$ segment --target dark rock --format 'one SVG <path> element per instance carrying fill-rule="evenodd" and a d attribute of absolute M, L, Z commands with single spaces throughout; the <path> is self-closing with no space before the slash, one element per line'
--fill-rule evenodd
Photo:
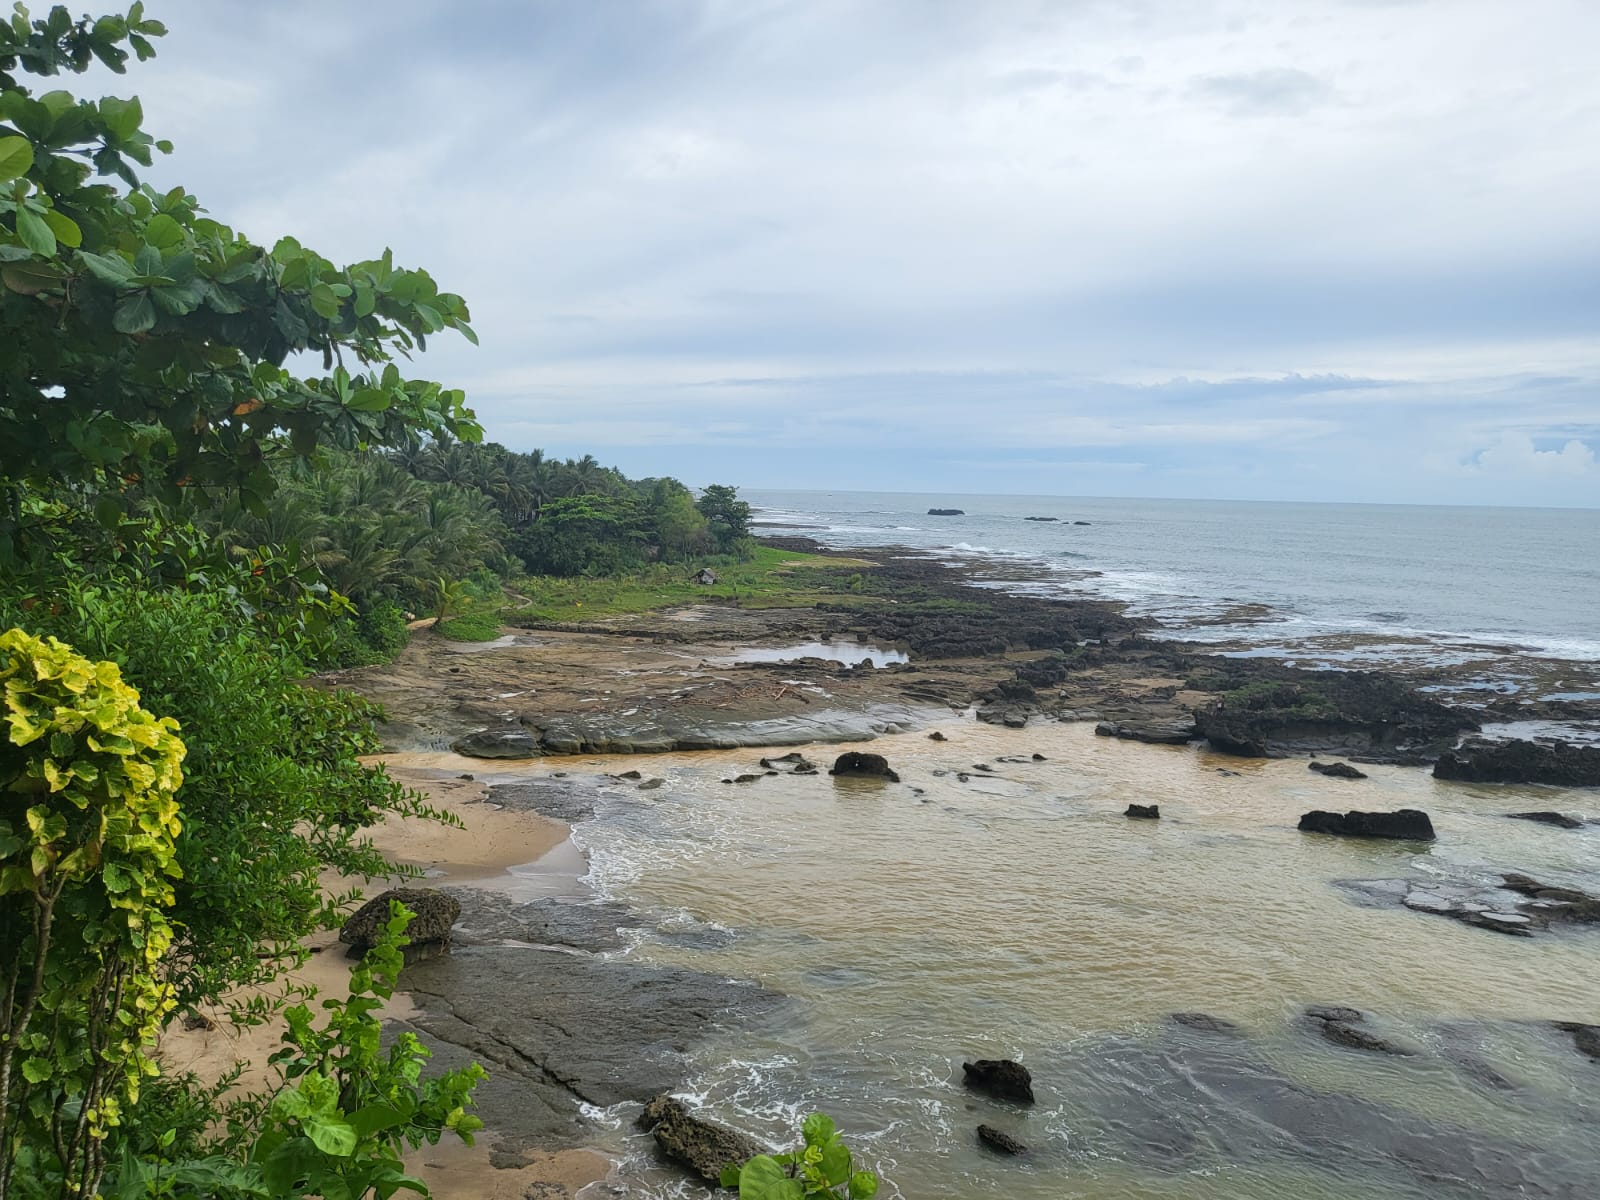
<path fill-rule="evenodd" d="M 1399 1056 L 1412 1056 L 1414 1051 L 1383 1038 L 1359 1026 L 1365 1021 L 1365 1015 L 1358 1010 L 1339 1006 L 1311 1006 L 1305 1010 L 1307 1017 L 1324 1039 L 1344 1047 Z"/>
<path fill-rule="evenodd" d="M 1087 521 L 1083 520 L 1077 520 L 1072 523 L 1078 526 L 1089 526 L 1091 523 Z"/>
<path fill-rule="evenodd" d="M 1404 809 L 1392 813 L 1352 811 L 1342 814 L 1316 810 L 1303 815 L 1298 826 L 1301 831 L 1331 834 L 1338 836 L 1411 840 L 1434 840 L 1435 834 L 1428 815 L 1420 810 Z"/>
<path fill-rule="evenodd" d="M 350 947 L 353 957 L 365 953 L 376 942 L 379 931 L 391 918 L 391 901 L 398 901 L 416 914 L 405 931 L 411 943 L 407 948 L 408 956 L 427 947 L 438 949 L 449 946 L 453 924 L 461 915 L 461 905 L 454 897 L 432 888 L 401 888 L 387 891 L 369 901 L 348 918 L 340 930 L 339 940 Z"/>
<path fill-rule="evenodd" d="M 1217 751 L 1247 757 L 1308 753 L 1359 753 L 1365 758 L 1406 761 L 1447 748 L 1461 732 L 1479 727 L 1473 717 L 1420 694 L 1399 679 L 1378 672 L 1312 671 L 1260 663 L 1220 661 L 1212 672 L 1189 683 L 1220 694 L 1217 700 L 1194 710 L 1196 729 Z"/>
<path fill-rule="evenodd" d="M 1533 811 L 1506 814 L 1509 818 L 1547 824 L 1566 829 L 1576 829 L 1585 827 L 1585 822 L 1554 811 Z"/>
<path fill-rule="evenodd" d="M 926 515 L 945 516 L 950 516 L 965 515 L 964 510 L 953 508 L 930 508 Z"/>
<path fill-rule="evenodd" d="M 637 781 L 643 779 L 642 772 L 635 770 L 630 770 L 616 775 L 613 777 L 622 780 Z"/>
<path fill-rule="evenodd" d="M 1059 521 L 1059 517 L 1049 516 L 1029 516 L 1024 518 L 1025 521 L 1034 522 L 1055 522 Z"/>
<path fill-rule="evenodd" d="M 638 1119 L 639 1127 L 652 1133 L 659 1148 L 667 1158 L 687 1168 L 709 1183 L 717 1186 L 724 1166 L 741 1166 L 753 1156 L 767 1152 L 767 1148 L 751 1136 L 729 1127 L 691 1114 L 683 1103 L 674 1097 L 663 1095 L 648 1101 Z"/>
<path fill-rule="evenodd" d="M 874 754 L 858 752 L 847 752 L 838 757 L 829 773 L 834 776 L 861 776 L 882 778 L 892 782 L 899 782 L 899 776 L 891 769 L 883 756 Z"/>
<path fill-rule="evenodd" d="M 465 756 L 489 759 L 507 759 L 540 757 L 544 751 L 538 734 L 522 729 L 508 730 L 496 730 L 484 729 L 463 736 L 452 743 L 452 749 Z"/>
<path fill-rule="evenodd" d="M 1325 763 L 1314 761 L 1308 764 L 1309 770 L 1331 777 L 1350 780 L 1367 779 L 1368 775 L 1349 764 L 1344 762 Z"/>
<path fill-rule="evenodd" d="M 1034 753 L 1030 756 L 1032 761 L 1039 762 L 1047 761 L 1046 756 L 1039 753 Z"/>
<path fill-rule="evenodd" d="M 970 1089 L 986 1093 L 1000 1099 L 1033 1105 L 1035 1099 L 1031 1084 L 1031 1075 L 1027 1068 L 1012 1060 L 980 1060 L 963 1063 L 964 1083 Z"/>
<path fill-rule="evenodd" d="M 734 777 L 730 780 L 724 780 L 725 783 L 744 784 L 757 781 L 765 776 L 748 772 Z"/>
<path fill-rule="evenodd" d="M 1572 1034 L 1576 1048 L 1588 1057 L 1600 1060 L 1600 1026 L 1574 1022 L 1553 1022 L 1555 1028 Z"/>
<path fill-rule="evenodd" d="M 1124 815 L 1130 818 L 1149 819 L 1154 820 L 1160 817 L 1159 804 L 1143 805 L 1130 803 L 1125 811 Z"/>
<path fill-rule="evenodd" d="M 1168 745 L 1185 745 L 1198 735 L 1193 722 L 1176 722 L 1135 724 L 1107 721 L 1096 724 L 1094 731 L 1096 735 L 1153 744 Z"/>
<path fill-rule="evenodd" d="M 1454 781 L 1500 783 L 1534 783 L 1570 787 L 1600 787 L 1600 747 L 1582 746 L 1559 742 L 1549 744 L 1518 739 L 1496 741 L 1469 739 L 1460 746 L 1441 754 L 1433 768 L 1434 778 Z"/>
<path fill-rule="evenodd" d="M 643 791 L 655 790 L 663 786 L 666 780 L 658 777 L 649 779 L 644 781 L 639 784 L 638 790 Z"/>
<path fill-rule="evenodd" d="M 944 742 L 948 740 L 946 736 L 942 732 L 934 731 L 928 735 L 928 739 L 937 742 Z"/>
<path fill-rule="evenodd" d="M 979 1125 L 976 1130 L 979 1141 L 996 1152 L 1012 1156 L 1018 1156 L 1026 1154 L 1028 1150 L 1027 1146 L 1015 1138 L 988 1125 Z"/>
<path fill-rule="evenodd" d="M 1229 1036 L 1242 1036 L 1244 1032 L 1242 1028 L 1233 1022 L 1202 1012 L 1176 1012 L 1169 1015 L 1172 1021 L 1182 1026 L 1203 1032 Z"/>
<path fill-rule="evenodd" d="M 759 764 L 774 774 L 778 768 L 786 769 L 793 774 L 817 774 L 818 767 L 798 752 L 791 752 L 782 756 L 769 758 L 763 757 Z"/>

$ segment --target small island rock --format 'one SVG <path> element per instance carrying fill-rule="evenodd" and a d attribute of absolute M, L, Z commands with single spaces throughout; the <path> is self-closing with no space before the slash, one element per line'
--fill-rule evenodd
<path fill-rule="evenodd" d="M 858 776 L 882 778 L 892 782 L 899 782 L 899 775 L 891 769 L 883 756 L 874 754 L 858 752 L 847 752 L 838 757 L 829 773 L 834 776 Z"/>
<path fill-rule="evenodd" d="M 979 1060 L 963 1063 L 964 1083 L 970 1089 L 987 1093 L 997 1098 L 1024 1104 L 1033 1104 L 1035 1099 L 1031 1084 L 1031 1075 L 1027 1068 L 1012 1060 Z"/>
<path fill-rule="evenodd" d="M 1403 809 L 1395 812 L 1365 812 L 1353 810 L 1343 814 L 1317 810 L 1304 814 L 1297 825 L 1301 831 L 1331 834 L 1337 836 L 1410 840 L 1434 840 L 1435 834 L 1429 816 L 1420 810 Z"/>

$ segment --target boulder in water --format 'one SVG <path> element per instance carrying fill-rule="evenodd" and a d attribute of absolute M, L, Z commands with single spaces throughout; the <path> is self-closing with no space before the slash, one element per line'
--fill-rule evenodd
<path fill-rule="evenodd" d="M 1576 829 L 1585 827 L 1585 822 L 1557 812 L 1549 811 L 1531 811 L 1506 814 L 1510 818 L 1546 824 L 1566 829 Z"/>
<path fill-rule="evenodd" d="M 1461 745 L 1440 755 L 1432 770 L 1435 778 L 1454 781 L 1505 783 L 1537 783 L 1568 787 L 1600 787 L 1600 747 L 1579 746 L 1562 742 L 1546 743 L 1515 739 L 1503 741 L 1469 739 Z"/>
<path fill-rule="evenodd" d="M 1313 761 L 1308 764 L 1309 770 L 1331 777 L 1350 780 L 1368 779 L 1367 774 L 1345 762 L 1337 762 L 1325 763 Z"/>
<path fill-rule="evenodd" d="M 1130 803 L 1124 813 L 1125 817 L 1154 820 L 1160 818 L 1159 804 L 1143 805 Z"/>
<path fill-rule="evenodd" d="M 1203 1032 L 1227 1036 L 1242 1036 L 1244 1030 L 1234 1022 L 1202 1012 L 1183 1011 L 1170 1014 L 1170 1019 L 1176 1024 Z"/>
<path fill-rule="evenodd" d="M 1017 1139 L 1002 1131 L 987 1125 L 978 1125 L 977 1136 L 982 1144 L 999 1153 L 1012 1156 L 1019 1156 L 1027 1153 L 1028 1147 Z"/>
<path fill-rule="evenodd" d="M 1364 1013 L 1351 1008 L 1339 1006 L 1311 1006 L 1306 1011 L 1306 1016 L 1325 1040 L 1344 1047 L 1399 1056 L 1412 1056 L 1414 1051 L 1384 1038 L 1362 1027 L 1366 1018 Z"/>
<path fill-rule="evenodd" d="M 978 1060 L 963 1063 L 964 1083 L 970 1089 L 986 1093 L 997 1098 L 1032 1105 L 1035 1099 L 1031 1084 L 1031 1075 L 1027 1068 L 1012 1060 Z"/>
<path fill-rule="evenodd" d="M 708 1183 L 718 1185 L 724 1167 L 742 1167 L 753 1156 L 767 1152 L 767 1148 L 750 1136 L 727 1126 L 692 1115 L 682 1101 L 664 1094 L 649 1101 L 638 1119 L 639 1126 L 652 1134 L 658 1146 L 665 1156 L 692 1171 Z"/>
<path fill-rule="evenodd" d="M 899 775 L 892 770 L 884 757 L 880 755 L 860 752 L 849 752 L 839 755 L 829 773 L 834 776 L 849 776 L 882 778 L 892 782 L 899 782 Z"/>
<path fill-rule="evenodd" d="M 1582 1023 L 1558 1021 L 1553 1023 L 1555 1028 L 1572 1034 L 1576 1048 L 1588 1057 L 1600 1060 L 1600 1026 Z"/>
<path fill-rule="evenodd" d="M 954 516 L 965 515 L 964 510 L 953 508 L 930 508 L 926 515 L 943 516 Z"/>
<path fill-rule="evenodd" d="M 1427 813 L 1418 810 L 1403 809 L 1395 812 L 1365 812 L 1353 810 L 1343 814 L 1317 810 L 1304 814 L 1297 825 L 1301 831 L 1331 834 L 1337 836 L 1410 840 L 1433 840 L 1436 836 Z"/>

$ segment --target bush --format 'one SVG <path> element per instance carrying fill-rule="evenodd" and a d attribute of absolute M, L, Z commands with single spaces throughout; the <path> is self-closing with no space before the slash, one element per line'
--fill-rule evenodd
<path fill-rule="evenodd" d="M 114 663 L 90 661 L 55 639 L 40 639 L 13 628 L 0 635 L 0 680 L 5 694 L 5 738 L 0 743 L 0 775 L 6 803 L 0 823 L 0 1059 L 0 1195 L 9 1192 L 13 1178 L 60 1180 L 63 1192 L 94 1195 L 103 1171 L 103 1140 L 120 1122 L 123 1104 L 137 1102 L 142 1077 L 156 1070 L 146 1055 L 174 1002 L 159 973 L 174 934 L 163 910 L 173 901 L 177 866 L 178 804 L 184 749 L 173 721 L 147 712 Z"/>
<path fill-rule="evenodd" d="M 496 615 L 490 612 L 476 611 L 463 614 L 436 624 L 436 631 L 450 640 L 475 642 L 491 641 L 500 636 L 500 622 Z"/>
<path fill-rule="evenodd" d="M 384 662 L 392 658 L 408 643 L 409 635 L 405 613 L 396 603 L 382 599 L 374 604 L 360 615 L 357 621 L 358 630 L 361 638 L 372 651 L 383 656 Z"/>

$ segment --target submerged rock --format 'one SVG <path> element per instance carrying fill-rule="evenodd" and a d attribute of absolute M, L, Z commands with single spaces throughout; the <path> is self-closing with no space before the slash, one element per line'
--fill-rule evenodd
<path fill-rule="evenodd" d="M 1549 886 L 1523 874 L 1507 873 L 1499 886 L 1486 886 L 1474 879 L 1420 883 L 1412 880 L 1340 880 L 1337 885 L 1366 903 L 1385 906 L 1396 904 L 1417 912 L 1448 917 L 1488 931 L 1523 937 L 1533 936 L 1554 926 L 1600 924 L 1600 899 L 1578 889 Z"/>
<path fill-rule="evenodd" d="M 483 729 L 466 735 L 452 742 L 453 751 L 466 756 L 488 759 L 532 758 L 541 756 L 543 752 L 540 737 L 524 729 L 500 730 Z"/>
<path fill-rule="evenodd" d="M 944 742 L 948 740 L 945 734 L 939 731 L 934 731 L 928 734 L 928 739 L 937 742 Z"/>
<path fill-rule="evenodd" d="M 1308 769 L 1326 776 L 1343 779 L 1356 780 L 1368 778 L 1367 774 L 1347 763 L 1343 762 L 1325 763 L 1314 761 L 1308 764 Z"/>
<path fill-rule="evenodd" d="M 964 1083 L 970 1089 L 986 1093 L 1000 1099 L 1031 1105 L 1035 1100 L 1031 1084 L 1031 1075 L 1027 1068 L 1012 1060 L 978 1060 L 963 1063 Z"/>
<path fill-rule="evenodd" d="M 1159 804 L 1143 805 L 1130 803 L 1125 811 L 1124 816 L 1131 818 L 1156 820 L 1160 818 Z"/>
<path fill-rule="evenodd" d="M 1558 1021 L 1552 1023 L 1557 1029 L 1573 1034 L 1575 1047 L 1588 1057 L 1600 1060 L 1600 1026 L 1582 1023 Z"/>
<path fill-rule="evenodd" d="M 987 1125 L 978 1125 L 977 1134 L 980 1143 L 999 1153 L 1012 1156 L 1019 1156 L 1028 1153 L 1028 1147 L 1017 1139 L 1006 1133 Z"/>
<path fill-rule="evenodd" d="M 442 952 L 449 945 L 452 928 L 461 915 L 461 904 L 452 896 L 432 888 L 400 888 L 387 891 L 370 900 L 347 919 L 339 932 L 339 941 L 349 946 L 350 956 L 359 957 L 374 945 L 380 931 L 391 918 L 391 901 L 398 901 L 416 914 L 405 931 L 410 943 L 405 950 L 409 960 L 431 952 Z"/>
<path fill-rule="evenodd" d="M 1245 1030 L 1231 1021 L 1206 1013 L 1185 1011 L 1170 1014 L 1170 1020 L 1179 1025 L 1203 1032 L 1228 1036 L 1242 1036 Z"/>
<path fill-rule="evenodd" d="M 751 1136 L 725 1125 L 696 1116 L 678 1099 L 664 1094 L 653 1099 L 646 1104 L 637 1121 L 640 1128 L 649 1131 L 665 1156 L 692 1171 L 708 1183 L 719 1185 L 722 1170 L 729 1166 L 741 1166 L 753 1156 L 767 1152 L 767 1148 Z"/>
<path fill-rule="evenodd" d="M 1414 1050 L 1391 1041 L 1361 1027 L 1367 1016 L 1359 1010 L 1340 1006 L 1310 1006 L 1305 1011 L 1305 1015 L 1319 1034 L 1327 1041 L 1343 1047 L 1404 1057 L 1415 1055 Z"/>
<path fill-rule="evenodd" d="M 899 782 L 899 775 L 891 769 L 883 756 L 875 754 L 859 752 L 849 752 L 839 755 L 829 773 L 834 776 L 850 776 L 882 778 L 892 782 Z"/>
<path fill-rule="evenodd" d="M 818 773 L 818 767 L 798 752 L 791 752 L 782 756 L 760 758 L 760 765 L 769 771 L 781 769 L 797 775 Z"/>
<path fill-rule="evenodd" d="M 1547 743 L 1515 739 L 1504 741 L 1470 739 L 1461 745 L 1440 755 L 1432 770 L 1435 778 L 1454 781 L 1502 783 L 1534 783 L 1570 787 L 1600 787 L 1600 747 L 1580 746 L 1561 742 Z"/>
<path fill-rule="evenodd" d="M 1366 812 L 1355 810 L 1342 814 L 1316 810 L 1301 816 L 1298 827 L 1302 831 L 1352 837 L 1412 840 L 1434 840 L 1435 834 L 1428 815 L 1420 810 L 1404 809 L 1394 812 Z"/>
<path fill-rule="evenodd" d="M 1506 814 L 1510 818 L 1551 825 L 1566 829 L 1576 829 L 1585 827 L 1585 822 L 1557 812 L 1549 811 L 1532 811 Z"/>

